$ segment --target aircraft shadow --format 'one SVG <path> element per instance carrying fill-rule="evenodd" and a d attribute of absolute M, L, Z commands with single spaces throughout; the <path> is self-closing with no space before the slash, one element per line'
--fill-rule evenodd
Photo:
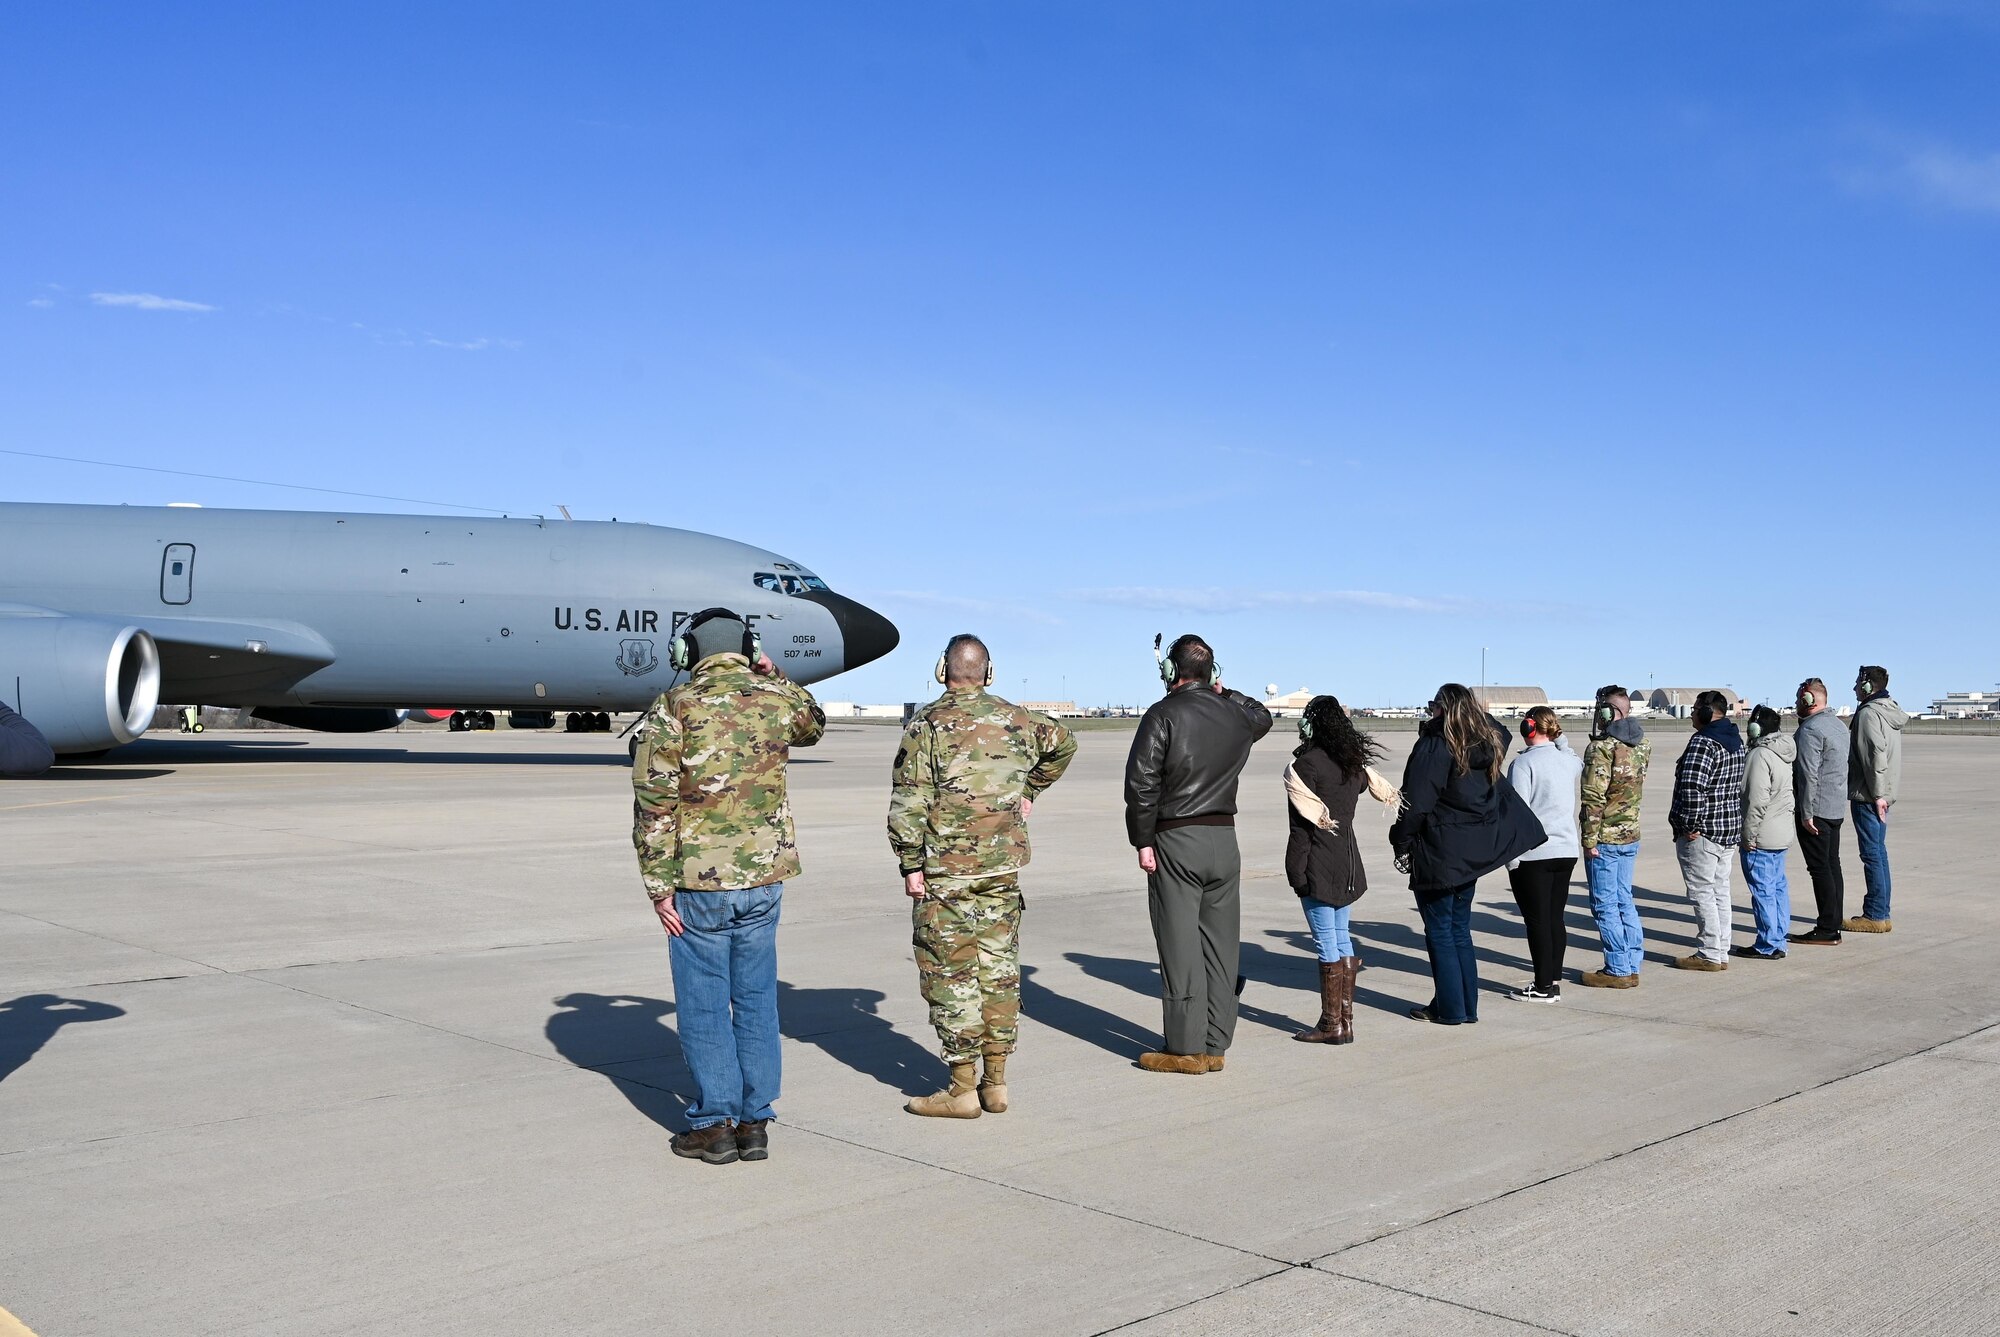
<path fill-rule="evenodd" d="M 656 1085 L 627 1074 L 603 1072 L 603 1068 L 647 1060 L 673 1060 L 661 1068 L 683 1072 L 677 1034 L 665 1019 L 676 1010 L 671 1001 L 632 995 L 602 995 L 578 991 L 552 1000 L 558 1008 L 545 1025 L 545 1036 L 558 1053 L 579 1068 L 600 1072 L 636 1110 L 662 1128 L 677 1132 L 686 1130 L 685 1110 L 690 1098 L 667 1085 Z"/>
<path fill-rule="evenodd" d="M 126 1015 L 125 1010 L 114 1005 L 44 993 L 20 996 L 0 1004 L 0 1081 L 5 1081 L 7 1077 L 31 1060 L 63 1026 L 76 1023 L 110 1020 Z"/>
<path fill-rule="evenodd" d="M 43 780 L 66 781 L 132 781 L 154 779 L 175 774 L 172 769 L 161 768 L 95 767 L 75 765 L 65 762 L 34 778 Z"/>

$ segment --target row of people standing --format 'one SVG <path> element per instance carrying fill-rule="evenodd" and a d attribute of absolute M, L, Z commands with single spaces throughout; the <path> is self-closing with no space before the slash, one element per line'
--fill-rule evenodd
<path fill-rule="evenodd" d="M 1529 711 L 1520 723 L 1523 751 L 1500 776 L 1511 737 L 1462 684 L 1447 684 L 1437 693 L 1406 768 L 1400 798 L 1372 768 L 1381 751 L 1330 695 L 1313 699 L 1300 722 L 1301 742 L 1285 775 L 1290 831 L 1286 869 L 1319 949 L 1323 1014 L 1299 1039 L 1344 1044 L 1352 1039 L 1352 988 L 1359 961 L 1348 928 L 1349 908 L 1367 884 L 1351 821 L 1360 794 L 1369 788 L 1400 809 L 1389 838 L 1418 902 L 1435 985 L 1433 999 L 1410 1015 L 1447 1026 L 1477 1022 L 1479 982 L 1469 930 L 1476 879 L 1505 865 L 1533 964 L 1531 981 L 1508 996 L 1522 1001 L 1555 1002 L 1561 998 L 1569 887 L 1581 856 L 1605 964 L 1579 977 L 1591 987 L 1636 988 L 1644 955 L 1644 933 L 1632 891 L 1651 745 L 1623 687 L 1607 686 L 1597 693 L 1589 742 L 1581 758 L 1571 748 L 1560 718 L 1546 706 Z M 1785 735 L 1778 712 L 1762 705 L 1749 713 L 1747 745 L 1720 692 L 1701 693 L 1694 708 L 1694 733 L 1677 764 L 1669 821 L 1699 937 L 1696 950 L 1672 962 L 1687 971 L 1723 971 L 1729 958 L 1782 959 L 1787 943 L 1837 945 L 1844 932 L 1890 932 L 1886 825 L 1900 785 L 1900 733 L 1908 717 L 1887 693 L 1887 670 L 1865 665 L 1857 674 L 1852 728 L 1833 714 L 1823 680 L 1810 678 L 1797 689 L 1797 736 Z M 1814 928 L 1791 934 L 1787 852 L 1795 838 L 1803 847 L 1818 906 Z M 1838 835 L 1852 814 L 1869 889 L 1861 917 L 1846 918 Z M 1731 864 L 1743 868 L 1757 928 L 1753 943 L 1732 946 Z"/>

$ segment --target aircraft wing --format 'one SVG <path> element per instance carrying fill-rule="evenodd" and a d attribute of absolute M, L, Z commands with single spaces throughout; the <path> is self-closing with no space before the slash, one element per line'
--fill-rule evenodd
<path fill-rule="evenodd" d="M 334 662 L 336 655 L 330 644 L 315 631 L 295 623 L 230 621 L 200 618 L 176 618 L 151 615 L 139 620 L 159 645 L 164 691 L 179 702 L 194 703 L 287 686 Z"/>

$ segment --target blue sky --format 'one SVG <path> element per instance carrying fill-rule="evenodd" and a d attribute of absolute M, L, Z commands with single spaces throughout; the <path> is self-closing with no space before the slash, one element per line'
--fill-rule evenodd
<path fill-rule="evenodd" d="M 1740 4 L 1430 3 L 1144 4 L 12 5 L 0 21 L 0 446 L 514 510 L 670 523 L 768 544 L 894 617 L 905 648 L 826 691 L 873 701 L 918 696 L 941 639 L 962 628 L 988 636 L 1010 695 L 1148 700 L 1152 632 L 1207 634 L 1237 686 L 1331 689 L 1356 704 L 1415 701 L 1449 678 L 1528 683 L 1580 697 L 1600 683 L 1721 684 L 1780 700 L 1809 672 L 1842 686 L 1862 658 L 1887 664 L 1905 704 L 2000 678 L 1990 556 L 2000 423 L 2000 5 L 1944 0 Z M 409 507 L 0 456 L 13 499 L 384 509 Z"/>

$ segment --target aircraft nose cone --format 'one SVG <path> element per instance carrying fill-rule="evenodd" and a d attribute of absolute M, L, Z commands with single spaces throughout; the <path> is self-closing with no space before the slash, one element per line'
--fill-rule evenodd
<path fill-rule="evenodd" d="M 820 596 L 832 613 L 841 632 L 844 650 L 843 669 L 853 669 L 877 660 L 893 651 L 900 642 L 899 632 L 888 619 L 857 601 L 829 592 Z"/>

